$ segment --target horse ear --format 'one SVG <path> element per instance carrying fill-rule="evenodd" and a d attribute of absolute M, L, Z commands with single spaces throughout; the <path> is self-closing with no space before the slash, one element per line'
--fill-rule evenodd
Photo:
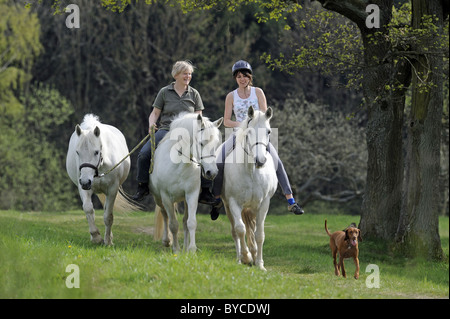
<path fill-rule="evenodd" d="M 251 105 L 248 110 L 248 118 L 251 119 L 254 117 L 254 109 Z"/>
<path fill-rule="evenodd" d="M 265 115 L 266 115 L 267 120 L 270 120 L 273 115 L 273 109 L 269 106 L 266 111 Z"/>
<path fill-rule="evenodd" d="M 100 130 L 97 125 L 94 130 L 94 135 L 97 137 L 99 137 L 100 133 Z"/>
<path fill-rule="evenodd" d="M 81 128 L 79 124 L 77 124 L 75 128 L 75 130 L 78 136 L 80 136 L 82 132 Z"/>
<path fill-rule="evenodd" d="M 218 128 L 219 128 L 223 122 L 223 117 L 220 118 L 214 122 L 212 123 Z"/>
<path fill-rule="evenodd" d="M 201 114 L 198 114 L 197 119 L 199 127 L 202 128 L 204 127 L 203 119 Z"/>

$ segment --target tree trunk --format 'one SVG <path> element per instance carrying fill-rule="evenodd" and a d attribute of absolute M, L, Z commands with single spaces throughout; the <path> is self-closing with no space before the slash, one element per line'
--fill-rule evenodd
<path fill-rule="evenodd" d="M 396 232 L 400 216 L 402 192 L 403 171 L 402 133 L 405 98 L 405 90 L 390 90 L 394 83 L 401 83 L 408 88 L 410 81 L 410 74 L 408 65 L 399 63 L 395 65 L 390 57 L 391 48 L 389 42 L 384 38 L 389 32 L 388 25 L 392 17 L 393 0 L 385 0 L 373 2 L 378 5 L 380 14 L 380 28 L 369 28 L 366 24 L 366 9 L 367 3 L 363 1 L 320 1 L 324 8 L 340 13 L 357 24 L 363 37 L 365 66 L 363 77 L 363 91 L 368 114 L 368 122 L 366 131 L 368 152 L 368 160 L 366 189 L 363 200 L 360 228 L 365 237 L 392 240 Z"/>
<path fill-rule="evenodd" d="M 402 140 L 403 117 L 405 102 L 405 90 L 391 90 L 396 80 L 408 88 L 410 79 L 410 73 L 406 64 L 400 64 L 395 67 L 391 61 L 383 61 L 384 57 L 388 56 L 390 48 L 386 42 L 380 39 L 374 44 L 367 39 L 369 33 L 365 30 L 361 30 L 364 41 L 365 62 L 368 66 L 364 72 L 363 86 L 368 114 L 368 122 L 366 130 L 368 153 L 368 160 L 366 189 L 363 201 L 360 224 L 360 228 L 365 237 L 392 240 L 397 229 L 401 207 L 403 175 L 403 163 Z"/>
<path fill-rule="evenodd" d="M 432 259 L 441 259 L 443 255 L 439 233 L 438 205 L 439 201 L 439 178 L 441 127 L 440 123 L 442 116 L 443 101 L 442 88 L 442 78 L 441 71 L 443 67 L 443 59 L 439 55 L 427 54 L 420 54 L 413 62 L 413 88 L 412 105 L 408 120 L 408 140 L 406 158 L 406 171 L 404 193 L 404 197 L 396 239 L 402 251 L 409 255 L 417 255 Z M 424 15 L 435 15 L 438 19 L 434 22 L 439 29 L 438 34 L 442 34 L 443 12 L 440 0 L 413 0 L 413 29 L 422 28 L 421 23 Z M 428 35 L 412 50 L 418 52 L 423 48 L 432 48 L 434 39 L 430 30 Z"/>

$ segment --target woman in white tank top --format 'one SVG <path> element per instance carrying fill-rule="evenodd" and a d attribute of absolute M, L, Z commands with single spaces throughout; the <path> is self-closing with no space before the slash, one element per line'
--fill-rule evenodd
<path fill-rule="evenodd" d="M 259 111 L 259 103 L 258 98 L 256 94 L 256 87 L 249 87 L 250 91 L 250 96 L 247 98 L 242 98 L 239 94 L 239 88 L 233 91 L 233 100 L 232 102 L 234 115 L 235 113 L 236 122 L 242 122 L 247 116 L 247 112 L 250 106 Z M 245 87 L 241 95 L 246 97 L 246 90 Z M 240 73 L 237 75 L 239 76 L 242 74 Z"/>
<path fill-rule="evenodd" d="M 232 70 L 233 76 L 238 84 L 238 88 L 228 94 L 225 101 L 224 122 L 224 126 L 234 128 L 239 126 L 242 121 L 247 117 L 248 108 L 251 106 L 255 109 L 264 112 L 267 110 L 267 103 L 265 95 L 262 89 L 253 86 L 252 79 L 252 68 L 248 62 L 241 60 L 233 65 Z M 219 215 L 219 209 L 223 206 L 220 197 L 223 181 L 223 173 L 226 157 L 234 147 L 235 141 L 235 136 L 233 133 L 224 143 L 217 159 L 217 164 L 219 172 L 214 181 L 213 193 L 216 198 L 216 204 L 212 206 L 211 217 L 214 221 Z M 281 161 L 273 145 L 269 142 L 268 150 L 272 157 L 276 166 L 277 177 L 288 202 L 288 210 L 298 215 L 304 214 L 303 210 L 294 200 L 288 177 Z M 235 116 L 235 120 L 231 120 L 233 112 Z"/>

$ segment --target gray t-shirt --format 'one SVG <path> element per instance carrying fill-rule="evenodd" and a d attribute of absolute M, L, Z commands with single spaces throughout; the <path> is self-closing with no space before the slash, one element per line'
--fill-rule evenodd
<path fill-rule="evenodd" d="M 191 112 L 200 111 L 204 109 L 203 103 L 200 95 L 198 91 L 190 86 L 187 89 L 180 97 L 174 88 L 174 82 L 169 85 L 161 89 L 158 94 L 153 105 L 153 107 L 160 109 L 161 113 L 159 120 L 160 122 L 158 126 L 159 129 L 168 130 L 173 119 L 181 112 Z"/>

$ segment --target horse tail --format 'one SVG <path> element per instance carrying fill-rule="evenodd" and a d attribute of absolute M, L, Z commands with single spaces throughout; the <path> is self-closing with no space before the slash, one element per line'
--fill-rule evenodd
<path fill-rule="evenodd" d="M 253 216 L 252 211 L 249 209 L 243 209 L 242 214 L 242 219 L 246 227 L 247 239 L 247 244 L 251 252 L 253 250 L 256 251 L 256 240 L 255 236 L 256 226 L 256 220 Z"/>
<path fill-rule="evenodd" d="M 154 240 L 160 240 L 162 237 L 164 229 L 164 222 L 163 217 L 161 212 L 161 208 L 157 205 L 156 204 L 155 211 L 155 223 L 154 236 Z"/>
<path fill-rule="evenodd" d="M 144 208 L 136 202 L 132 200 L 130 196 L 123 190 L 122 186 L 120 186 L 114 202 L 114 211 L 122 213 L 138 211 L 142 211 Z M 106 194 L 97 194 L 97 195 L 103 206 L 105 205 L 106 198 Z"/>
<path fill-rule="evenodd" d="M 325 219 L 325 229 L 328 235 L 331 237 L 331 235 L 327 227 L 327 219 Z"/>
<path fill-rule="evenodd" d="M 164 219 L 161 211 L 161 207 L 157 205 L 156 204 L 155 211 L 155 221 L 154 236 L 154 240 L 159 240 L 162 238 L 164 230 Z M 174 205 L 175 213 L 178 213 L 178 205 L 176 202 Z M 170 232 L 170 228 L 169 231 L 169 239 L 171 240 L 172 235 Z"/>

